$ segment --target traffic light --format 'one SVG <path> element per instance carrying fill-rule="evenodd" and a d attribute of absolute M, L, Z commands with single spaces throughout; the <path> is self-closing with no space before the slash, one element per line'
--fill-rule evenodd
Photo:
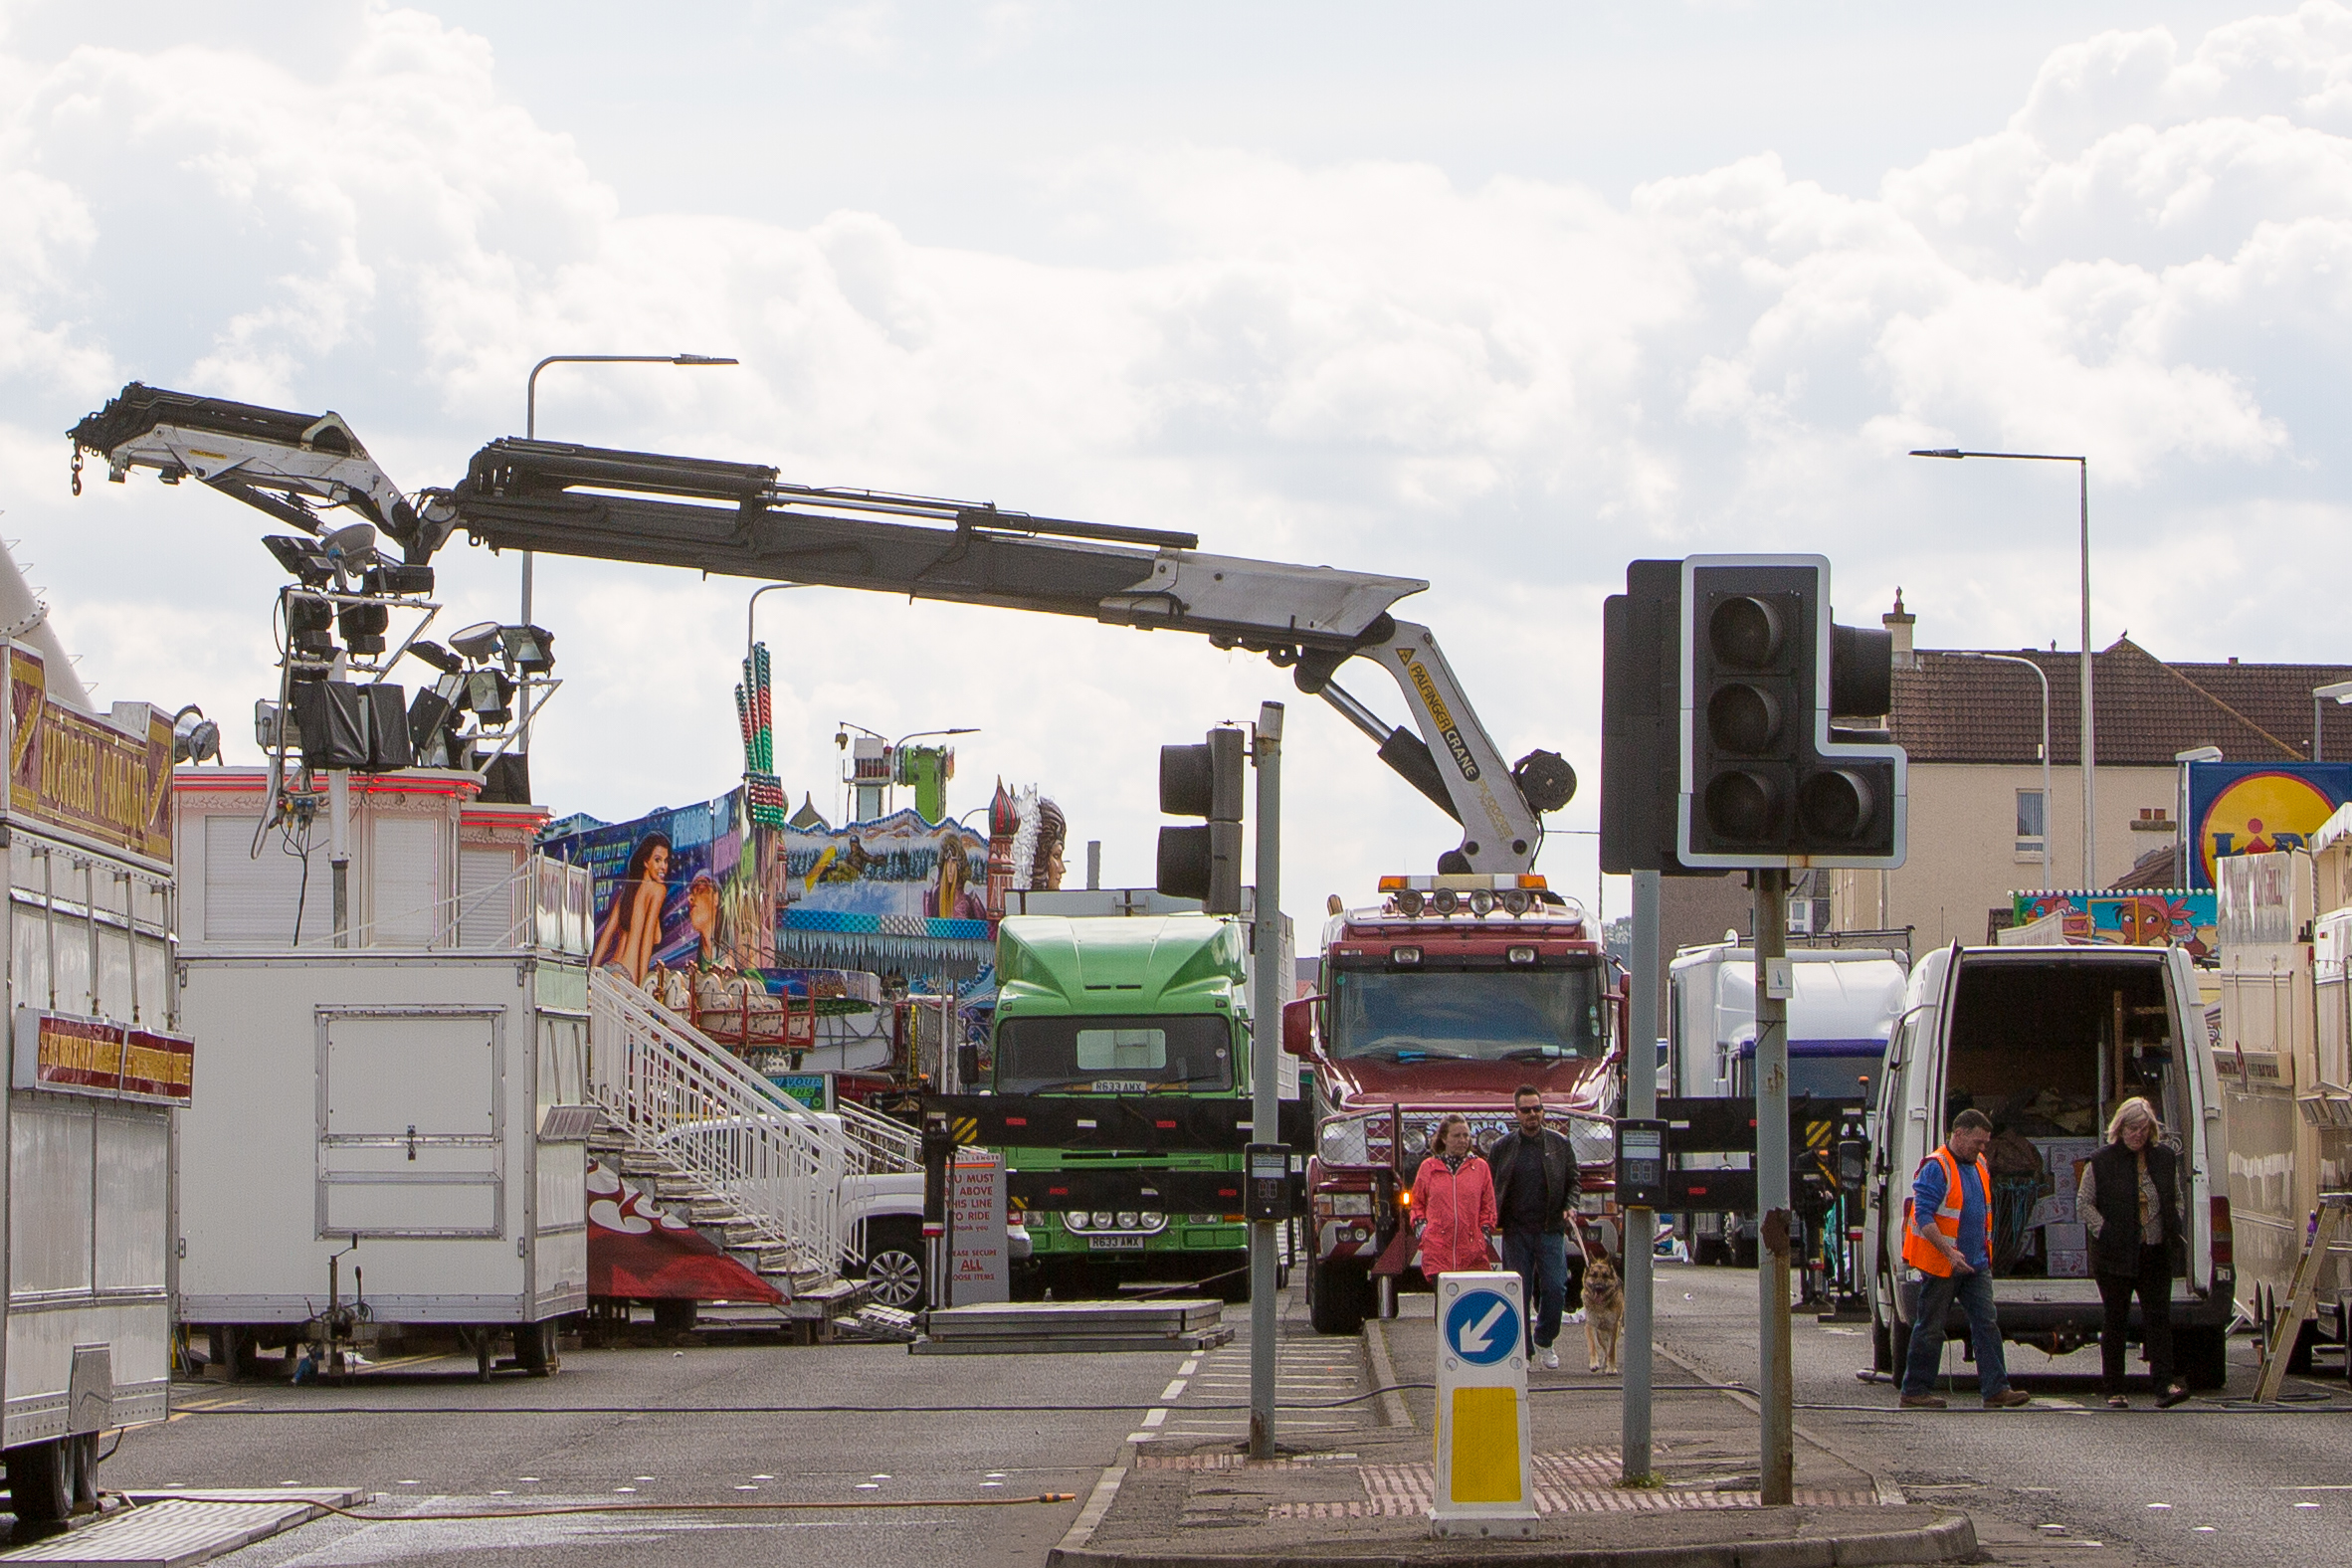
<path fill-rule="evenodd" d="M 1792 556 L 1694 556 L 1682 562 L 1678 616 L 1681 681 L 1675 855 L 1691 867 L 1895 867 L 1902 863 L 1907 810 L 1905 756 L 1885 731 L 1833 727 L 1832 717 L 1876 719 L 1891 708 L 1891 645 L 1886 632 L 1832 626 L 1826 557 Z"/>
<path fill-rule="evenodd" d="M 1198 899 L 1210 914 L 1242 913 L 1243 812 L 1247 742 L 1242 729 L 1226 725 L 1209 731 L 1204 744 L 1162 746 L 1160 753 L 1159 796 L 1164 815 L 1206 818 L 1202 825 L 1160 828 L 1157 849 L 1157 889 L 1167 895 Z"/>

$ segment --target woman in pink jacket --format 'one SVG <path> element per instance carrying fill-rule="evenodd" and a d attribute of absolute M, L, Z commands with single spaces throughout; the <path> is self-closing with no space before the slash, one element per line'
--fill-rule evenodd
<path fill-rule="evenodd" d="M 1462 1115 L 1449 1115 L 1440 1122 L 1434 1141 L 1435 1150 L 1419 1167 L 1412 1186 L 1413 1204 L 1420 1223 L 1421 1265 L 1424 1276 L 1434 1281 L 1440 1273 L 1486 1270 L 1491 1266 L 1486 1236 L 1498 1224 L 1495 1194 L 1488 1164 L 1472 1152 L 1470 1125 Z"/>

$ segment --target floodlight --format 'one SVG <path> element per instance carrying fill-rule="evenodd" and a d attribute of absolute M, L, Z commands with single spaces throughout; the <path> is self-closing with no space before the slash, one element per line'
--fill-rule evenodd
<path fill-rule="evenodd" d="M 471 625 L 452 635 L 449 641 L 452 649 L 467 660 L 480 663 L 490 657 L 497 644 L 500 628 L 494 622 L 484 622 Z"/>
<path fill-rule="evenodd" d="M 389 615 L 388 608 L 380 604 L 346 604 L 337 612 L 337 624 L 345 644 L 353 655 L 380 654 L 385 650 Z"/>
<path fill-rule="evenodd" d="M 516 671 L 524 675 L 542 674 L 552 669 L 552 636 L 547 630 L 533 625 L 501 626 L 498 635 L 500 652 Z"/>
<path fill-rule="evenodd" d="M 184 761 L 200 763 L 208 758 L 219 759 L 221 755 L 221 739 L 218 725 L 205 718 L 200 707 L 191 703 L 179 710 L 173 717 L 173 759 L 175 763 Z"/>
<path fill-rule="evenodd" d="M 272 535 L 263 537 L 263 542 L 285 570 L 308 586 L 321 586 L 333 578 L 334 566 L 315 541 L 294 536 Z"/>
<path fill-rule="evenodd" d="M 429 641 L 418 641 L 409 645 L 408 653 L 444 674 L 457 672 L 463 668 L 463 661 L 436 643 Z"/>
<path fill-rule="evenodd" d="M 362 579 L 363 592 L 395 596 L 430 594 L 435 586 L 435 570 L 429 565 L 386 563 L 368 567 Z"/>
<path fill-rule="evenodd" d="M 466 679 L 468 703 L 485 726 L 506 723 L 511 717 L 511 698 L 514 687 L 513 682 L 501 672 L 493 669 L 481 669 L 470 673 Z"/>
<path fill-rule="evenodd" d="M 273 752 L 279 747 L 282 716 L 280 705 L 274 700 L 263 698 L 256 701 L 254 711 L 254 729 L 257 745 L 267 752 Z"/>
<path fill-rule="evenodd" d="M 371 523 L 355 522 L 327 533 L 320 542 L 323 553 L 341 571 L 355 571 L 373 562 L 376 556 L 376 529 Z"/>

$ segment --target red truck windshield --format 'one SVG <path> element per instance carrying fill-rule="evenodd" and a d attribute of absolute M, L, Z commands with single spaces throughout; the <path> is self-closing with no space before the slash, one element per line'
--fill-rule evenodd
<path fill-rule="evenodd" d="M 1325 1045 L 1340 1059 L 1375 1058 L 1388 1061 L 1453 1060 L 1536 1062 L 1599 1058 L 1605 1050 L 1604 993 L 1598 965 L 1533 971 L 1340 970 L 1334 978 L 1332 1040 Z"/>

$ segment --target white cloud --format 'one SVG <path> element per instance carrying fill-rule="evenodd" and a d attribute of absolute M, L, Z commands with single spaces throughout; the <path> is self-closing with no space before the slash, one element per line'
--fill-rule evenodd
<path fill-rule="evenodd" d="M 57 433 L 125 377 L 346 414 L 404 485 L 448 484 L 480 442 L 519 427 L 523 373 L 547 351 L 688 350 L 739 355 L 739 370 L 555 369 L 539 385 L 543 434 L 778 464 L 790 478 L 969 495 L 1035 511 L 1198 530 L 1208 547 L 1427 577 L 1437 586 L 1406 612 L 1433 624 L 1501 744 L 1565 749 L 1587 782 L 1563 823 L 1590 824 L 1597 773 L 1597 605 L 1635 554 L 1804 546 L 1833 554 L 1850 617 L 1906 586 L 1929 643 L 2071 639 L 2070 500 L 2052 478 L 1905 464 L 1902 449 L 1958 441 L 2092 454 L 2103 636 L 2124 626 L 2166 654 L 2320 657 L 2302 627 L 2329 624 L 2311 574 L 2249 573 L 2342 531 L 2337 386 L 2352 310 L 2352 10 L 2319 3 L 2181 43 L 2162 31 L 2104 34 L 2057 51 L 2006 125 L 1888 172 L 1874 195 L 1833 193 L 1764 152 L 1612 195 L 1520 176 L 1464 185 L 1411 160 L 1303 162 L 1188 137 L 1040 149 L 1041 201 L 1057 234 L 1120 235 L 1122 262 L 1081 265 L 914 242 L 920 214 L 846 210 L 799 229 L 756 217 L 763 178 L 798 155 L 779 141 L 725 146 L 745 196 L 728 212 L 627 211 L 567 135 L 503 95 L 490 43 L 421 12 L 361 6 L 310 71 L 229 47 L 80 48 L 44 66 L 1 54 L 0 504 L 45 565 L 60 623 L 104 690 L 244 712 L 265 660 L 269 577 L 249 513 L 186 487 L 64 498 Z M 953 803 L 978 805 L 995 770 L 1061 791 L 1079 837 L 1108 838 L 1114 876 L 1148 876 L 1151 747 L 1286 691 L 1276 672 L 1187 641 L 825 591 L 769 598 L 786 780 L 826 804 L 836 719 L 890 731 L 973 722 Z M 719 791 L 737 769 L 730 698 L 745 584 L 549 560 L 539 590 L 569 684 L 540 736 L 542 796 L 610 816 Z M 1293 905 L 1434 856 L 1442 824 L 1319 706 L 1293 725 Z M 456 548 L 443 558 L 452 615 L 506 613 L 514 563 Z M 903 18 L 876 5 L 839 13 L 794 50 L 904 50 Z M 1559 841 L 1546 865 L 1585 882 L 1590 841 Z M 1007 49 L 1036 18 L 1008 6 L 988 24 Z M 1347 683 L 1393 713 L 1397 702 L 1365 669 Z"/>

